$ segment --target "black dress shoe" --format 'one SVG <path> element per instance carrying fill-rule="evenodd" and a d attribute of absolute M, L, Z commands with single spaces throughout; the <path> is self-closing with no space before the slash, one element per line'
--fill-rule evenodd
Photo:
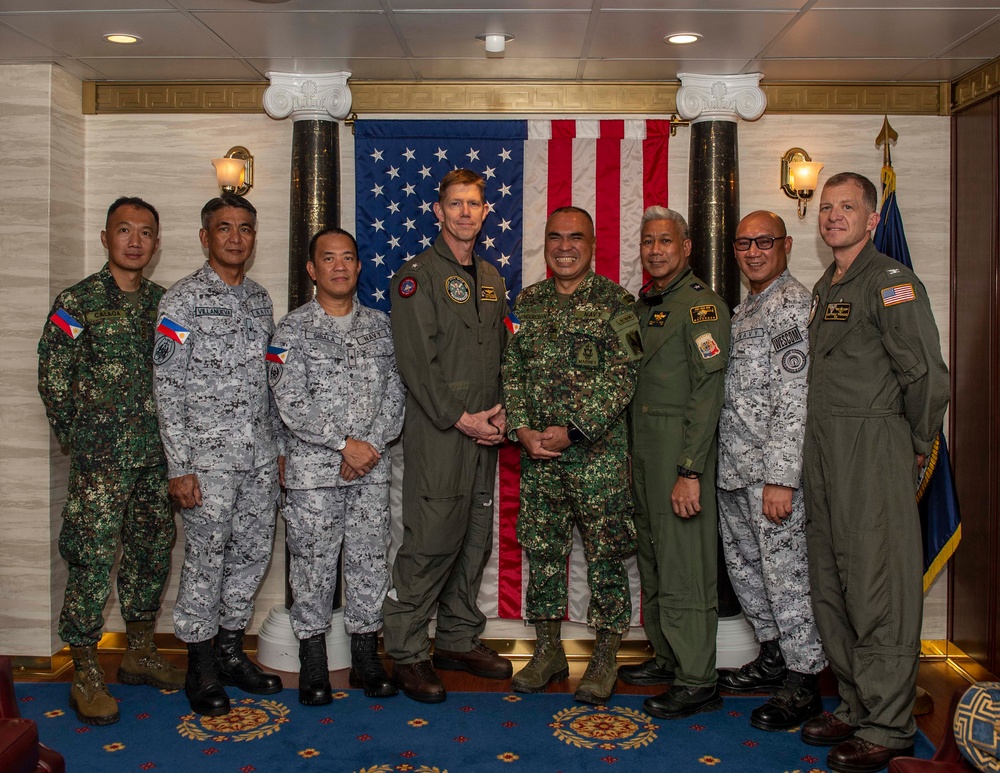
<path fill-rule="evenodd" d="M 817 675 L 790 671 L 781 690 L 768 701 L 752 711 L 750 719 L 751 726 L 767 731 L 789 730 L 818 715 L 823 712 L 821 697 L 819 692 Z"/>
<path fill-rule="evenodd" d="M 723 703 L 716 686 L 696 687 L 674 685 L 667 691 L 657 696 L 646 699 L 643 704 L 644 709 L 650 714 L 661 719 L 678 719 L 700 713 L 712 712 L 722 708 Z"/>
<path fill-rule="evenodd" d="M 489 679 L 502 680 L 511 678 L 513 671 L 511 662 L 478 641 L 474 648 L 466 652 L 447 650 L 436 647 L 433 656 L 433 666 L 443 670 L 458 671 L 466 671 L 480 677 Z"/>
<path fill-rule="evenodd" d="M 646 686 L 672 683 L 675 677 L 675 671 L 657 665 L 656 658 L 652 658 L 640 664 L 623 666 L 618 668 L 618 677 L 624 682 L 631 685 Z"/>
<path fill-rule="evenodd" d="M 393 676 L 401 691 L 408 697 L 416 701 L 424 703 L 439 703 L 445 701 L 447 697 L 445 687 L 431 666 L 430 661 L 424 660 L 411 664 L 395 664 L 393 670 Z"/>
<path fill-rule="evenodd" d="M 804 723 L 801 730 L 801 740 L 808 745 L 817 746 L 835 746 L 852 737 L 858 728 L 843 722 L 831 714 L 823 714 Z"/>
<path fill-rule="evenodd" d="M 889 748 L 875 744 L 863 739 L 855 737 L 842 742 L 829 752 L 827 760 L 827 767 L 835 773 L 875 773 L 887 767 L 890 761 L 895 757 L 912 756 L 914 749 L 912 745 L 904 748 Z"/>

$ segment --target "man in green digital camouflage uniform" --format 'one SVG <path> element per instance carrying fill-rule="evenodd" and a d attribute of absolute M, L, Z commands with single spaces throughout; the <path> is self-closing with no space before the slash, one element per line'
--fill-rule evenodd
<path fill-rule="evenodd" d="M 724 301 L 690 271 L 691 243 L 683 216 L 663 207 L 649 207 L 643 215 L 639 255 L 651 281 L 636 304 L 644 350 L 635 396 L 629 411 L 632 446 L 633 484 L 636 497 L 637 554 L 643 593 L 644 626 L 656 656 L 643 664 L 623 667 L 618 673 L 626 683 L 646 685 L 673 682 L 671 689 L 644 702 L 644 708 L 658 718 L 673 719 L 721 708 L 716 673 L 718 522 L 716 500 L 716 429 L 724 397 L 724 379 L 730 339 L 730 316 Z"/>
<path fill-rule="evenodd" d="M 158 247 L 158 215 L 152 206 L 138 198 L 120 198 L 110 206 L 101 240 L 109 255 L 106 267 L 58 295 L 39 344 L 39 389 L 58 442 L 70 450 L 71 470 L 59 542 L 60 553 L 68 563 L 68 583 L 57 632 L 71 648 L 75 671 L 69 702 L 81 721 L 101 726 L 119 720 L 117 704 L 107 691 L 96 655 L 104 621 L 102 613 L 110 592 L 110 575 L 120 538 L 123 552 L 116 580 L 129 644 L 118 672 L 120 682 L 176 689 L 183 685 L 184 673 L 162 660 L 153 643 L 155 618 L 166 579 L 175 528 L 167 492 L 165 459 L 160 441 L 152 387 L 152 345 L 157 306 L 164 289 L 141 276 Z"/>
<path fill-rule="evenodd" d="M 560 627 L 567 605 L 566 561 L 571 549 L 573 525 L 580 529 L 588 566 L 588 582 L 591 593 L 587 622 L 597 630 L 593 654 L 574 699 L 599 705 L 612 695 L 616 680 L 616 653 L 632 614 L 625 559 L 636 547 L 627 466 L 627 429 L 624 411 L 632 396 L 641 349 L 637 320 L 631 308 L 632 298 L 623 288 L 591 270 L 595 241 L 593 220 L 586 211 L 572 206 L 554 210 L 546 224 L 545 259 L 553 276 L 524 290 L 518 297 L 513 317 L 518 329 L 504 356 L 503 379 L 510 437 L 522 444 L 521 506 L 516 535 L 529 557 L 530 569 L 525 615 L 536 624 L 536 648 L 530 663 L 513 677 L 512 687 L 519 692 L 541 692 L 550 682 L 568 678 L 568 667 L 560 641 Z"/>

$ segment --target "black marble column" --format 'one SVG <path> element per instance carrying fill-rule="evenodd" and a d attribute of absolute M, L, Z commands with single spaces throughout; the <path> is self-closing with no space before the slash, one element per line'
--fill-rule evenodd
<path fill-rule="evenodd" d="M 689 228 L 693 246 L 691 264 L 695 274 L 708 283 L 733 310 L 740 300 L 740 273 L 734 255 L 733 241 L 739 218 L 739 192 L 737 138 L 737 122 L 716 120 L 697 122 L 691 125 L 689 181 Z M 740 615 L 741 607 L 729 579 L 720 538 L 718 546 L 718 597 L 720 618 Z"/>
<path fill-rule="evenodd" d="M 304 119 L 294 121 L 291 169 L 289 238 L 288 310 L 292 310 L 311 300 L 314 294 L 313 284 L 306 271 L 309 242 L 313 234 L 324 228 L 340 225 L 339 135 L 337 122 L 332 121 Z"/>

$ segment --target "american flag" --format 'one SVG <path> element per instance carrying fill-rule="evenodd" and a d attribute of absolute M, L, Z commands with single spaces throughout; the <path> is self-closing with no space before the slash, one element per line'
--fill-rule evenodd
<path fill-rule="evenodd" d="M 912 284 L 907 283 L 886 288 L 881 291 L 883 303 L 886 307 L 901 303 L 915 300 L 914 290 Z"/>
<path fill-rule="evenodd" d="M 486 197 L 491 209 L 478 238 L 477 254 L 495 265 L 505 279 L 511 306 L 521 288 L 546 278 L 543 250 L 544 223 L 550 210 L 567 205 L 581 206 L 594 216 L 597 239 L 595 269 L 637 294 L 643 280 L 638 254 L 638 232 L 643 208 L 654 204 L 667 205 L 668 120 L 638 120 L 360 121 L 355 122 L 356 235 L 363 266 L 358 291 L 361 303 L 389 311 L 388 286 L 394 271 L 432 244 L 440 231 L 432 209 L 439 180 L 453 168 L 471 168 L 486 179 Z M 494 557 L 485 573 L 479 602 L 487 616 L 520 619 L 528 568 L 515 535 L 519 501 L 519 448 L 507 443 L 500 452 Z M 569 620 L 585 621 L 589 597 L 582 546 L 576 536 L 568 570 L 570 587 Z M 633 593 L 633 625 L 639 621 L 638 574 L 633 560 L 630 564 Z"/>

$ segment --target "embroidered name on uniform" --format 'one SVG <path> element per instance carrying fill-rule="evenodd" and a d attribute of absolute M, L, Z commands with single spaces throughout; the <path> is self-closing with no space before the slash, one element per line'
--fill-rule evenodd
<path fill-rule="evenodd" d="M 906 283 L 883 289 L 881 291 L 883 305 L 887 307 L 915 300 L 915 295 L 912 283 Z"/>
<path fill-rule="evenodd" d="M 84 326 L 75 319 L 65 310 L 60 308 L 50 316 L 50 320 L 74 340 L 83 332 Z"/>
<path fill-rule="evenodd" d="M 803 341 L 803 337 L 797 326 L 773 336 L 771 340 L 775 352 L 781 351 Z"/>
<path fill-rule="evenodd" d="M 656 311 L 651 316 L 647 324 L 648 327 L 661 327 L 665 325 L 669 312 L 667 311 Z"/>
<path fill-rule="evenodd" d="M 695 342 L 703 359 L 710 359 L 720 354 L 721 350 L 710 333 L 704 333 L 696 338 Z"/>
<path fill-rule="evenodd" d="M 743 331 L 736 335 L 734 342 L 739 342 L 747 339 L 764 337 L 766 331 L 762 328 L 755 328 L 749 330 Z"/>
<path fill-rule="evenodd" d="M 87 313 L 83 316 L 87 322 L 98 322 L 110 319 L 119 319 L 126 318 L 127 314 L 124 310 L 116 309 L 111 309 L 107 310 L 101 310 Z"/>
<path fill-rule="evenodd" d="M 690 314 L 692 322 L 696 324 L 705 322 L 718 321 L 718 315 L 716 305 L 703 305 L 690 308 Z"/>
<path fill-rule="evenodd" d="M 464 303 L 468 301 L 471 295 L 471 291 L 466 281 L 458 276 L 451 276 L 445 280 L 445 284 L 447 292 L 450 298 L 457 303 Z"/>
<path fill-rule="evenodd" d="M 824 321 L 848 321 L 851 311 L 851 303 L 842 302 L 838 303 L 828 303 L 824 316 Z"/>
<path fill-rule="evenodd" d="M 491 286 L 483 286 L 481 289 L 480 300 L 485 301 L 497 302 L 498 298 L 495 289 Z"/>
<path fill-rule="evenodd" d="M 272 317 L 272 308 L 269 306 L 260 307 L 252 308 L 249 313 L 251 317 L 257 318 Z"/>
<path fill-rule="evenodd" d="M 306 330 L 303 335 L 306 340 L 322 340 L 340 344 L 344 344 L 344 338 L 340 335 L 319 330 Z"/>
<path fill-rule="evenodd" d="M 391 334 L 389 330 L 379 330 L 359 335 L 354 340 L 354 344 L 361 346 L 381 339 L 390 337 Z"/>
<path fill-rule="evenodd" d="M 195 307 L 195 317 L 207 316 L 214 317 L 231 317 L 233 313 L 231 309 L 223 307 Z"/>
<path fill-rule="evenodd" d="M 610 319 L 610 312 L 605 310 L 581 308 L 574 308 L 573 316 L 577 318 L 586 319 L 606 320 Z"/>

